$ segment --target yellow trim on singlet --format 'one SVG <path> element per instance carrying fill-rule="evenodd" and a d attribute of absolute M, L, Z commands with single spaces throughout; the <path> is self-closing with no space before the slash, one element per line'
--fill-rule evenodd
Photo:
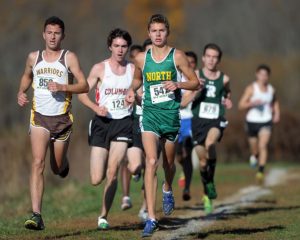
<path fill-rule="evenodd" d="M 30 121 L 31 125 L 35 126 L 34 117 L 35 112 L 32 108 L 31 112 Z"/>
<path fill-rule="evenodd" d="M 72 113 L 70 111 L 69 113 L 69 117 L 72 123 L 74 122 L 74 118 Z"/>

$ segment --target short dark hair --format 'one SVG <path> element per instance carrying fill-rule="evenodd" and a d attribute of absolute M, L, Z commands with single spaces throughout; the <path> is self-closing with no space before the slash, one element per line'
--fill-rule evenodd
<path fill-rule="evenodd" d="M 165 24 L 168 34 L 170 31 L 170 27 L 168 19 L 163 15 L 161 14 L 155 14 L 151 16 L 149 21 L 148 24 L 148 31 L 150 28 L 151 24 L 156 23 L 161 23 Z"/>
<path fill-rule="evenodd" d="M 191 57 L 194 59 L 196 64 L 198 63 L 198 58 L 196 53 L 192 51 L 187 51 L 185 52 L 186 56 Z"/>
<path fill-rule="evenodd" d="M 132 45 L 130 48 L 130 52 L 133 52 L 131 51 L 137 50 L 141 52 L 143 51 L 143 47 L 140 45 L 135 44 L 136 45 Z"/>
<path fill-rule="evenodd" d="M 111 46 L 114 39 L 119 38 L 123 38 L 127 43 L 128 47 L 130 47 L 132 43 L 132 39 L 129 33 L 129 32 L 126 31 L 122 29 L 118 28 L 114 29 L 109 33 L 107 40 L 107 44 L 109 48 Z"/>
<path fill-rule="evenodd" d="M 259 72 L 261 70 L 265 70 L 268 74 L 269 76 L 271 73 L 271 68 L 267 65 L 265 64 L 261 64 L 257 66 L 256 71 L 257 72 Z"/>
<path fill-rule="evenodd" d="M 44 32 L 48 24 L 49 25 L 60 25 L 58 26 L 62 29 L 62 33 L 66 32 L 65 31 L 65 26 L 63 20 L 62 20 L 59 18 L 55 16 L 51 16 L 53 17 L 49 17 L 48 20 L 47 18 L 44 24 Z"/>
<path fill-rule="evenodd" d="M 223 53 L 221 49 L 217 44 L 213 43 L 209 43 L 205 45 L 203 52 L 203 57 L 206 53 L 207 49 L 212 49 L 217 51 L 219 55 L 218 54 L 218 59 L 220 62 L 223 54 Z"/>
<path fill-rule="evenodd" d="M 147 46 L 152 45 L 152 42 L 150 38 L 147 38 L 144 42 L 142 46 L 143 47 L 143 51 L 145 51 Z"/>

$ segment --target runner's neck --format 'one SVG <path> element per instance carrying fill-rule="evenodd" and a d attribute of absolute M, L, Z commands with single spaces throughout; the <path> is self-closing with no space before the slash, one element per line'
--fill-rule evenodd
<path fill-rule="evenodd" d="M 210 70 L 205 67 L 202 69 L 205 76 L 206 77 L 211 80 L 215 80 L 219 78 L 220 74 L 220 71 L 216 69 L 214 70 Z"/>

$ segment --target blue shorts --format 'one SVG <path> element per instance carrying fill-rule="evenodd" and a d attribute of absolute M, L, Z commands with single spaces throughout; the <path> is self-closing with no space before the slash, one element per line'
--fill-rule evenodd
<path fill-rule="evenodd" d="M 181 121 L 181 125 L 180 129 L 179 134 L 178 142 L 181 143 L 187 138 L 191 138 L 192 137 L 191 124 L 191 119 L 182 119 Z"/>

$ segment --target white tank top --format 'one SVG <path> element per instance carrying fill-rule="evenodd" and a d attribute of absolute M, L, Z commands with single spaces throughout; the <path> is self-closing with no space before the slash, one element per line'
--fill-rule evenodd
<path fill-rule="evenodd" d="M 131 64 L 127 62 L 125 74 L 120 76 L 113 73 L 110 66 L 108 61 L 103 62 L 105 65 L 104 76 L 101 82 L 98 83 L 96 90 L 96 101 L 99 106 L 104 106 L 108 109 L 108 113 L 107 117 L 113 119 L 121 119 L 127 116 L 130 116 L 132 112 L 132 107 L 126 106 L 125 103 L 125 97 L 129 88 L 131 85 L 133 78 L 132 70 L 131 68 Z"/>
<path fill-rule="evenodd" d="M 61 50 L 61 53 L 57 60 L 53 62 L 48 62 L 44 59 L 43 55 L 43 51 L 38 51 L 38 55 L 36 59 L 36 62 L 32 70 L 33 74 L 33 81 L 32 86 L 34 90 L 33 95 L 33 104 L 32 109 L 37 112 L 43 115 L 48 116 L 54 116 L 64 114 L 70 111 L 71 105 L 72 94 L 64 92 L 51 93 L 48 89 L 48 82 L 52 81 L 61 84 L 73 84 L 73 75 L 68 69 L 66 61 L 67 50 Z"/>
<path fill-rule="evenodd" d="M 180 113 L 181 119 L 191 119 L 193 116 L 192 109 L 191 111 L 192 106 L 192 102 L 190 103 L 184 108 L 180 109 Z M 181 80 L 182 82 L 186 82 L 186 79 L 184 75 L 182 75 L 182 79 Z M 195 72 L 197 76 L 198 78 L 199 76 L 199 71 L 197 70 L 195 70 Z M 181 90 L 182 96 L 186 90 L 183 89 Z"/>
<path fill-rule="evenodd" d="M 273 113 L 272 112 L 272 104 L 274 96 L 274 90 L 273 88 L 269 83 L 265 92 L 261 91 L 257 83 L 253 83 L 253 94 L 250 100 L 251 102 L 254 101 L 259 100 L 263 102 L 263 104 L 259 106 L 251 108 L 247 113 L 246 117 L 246 121 L 248 122 L 257 123 L 265 123 L 271 121 Z"/>

